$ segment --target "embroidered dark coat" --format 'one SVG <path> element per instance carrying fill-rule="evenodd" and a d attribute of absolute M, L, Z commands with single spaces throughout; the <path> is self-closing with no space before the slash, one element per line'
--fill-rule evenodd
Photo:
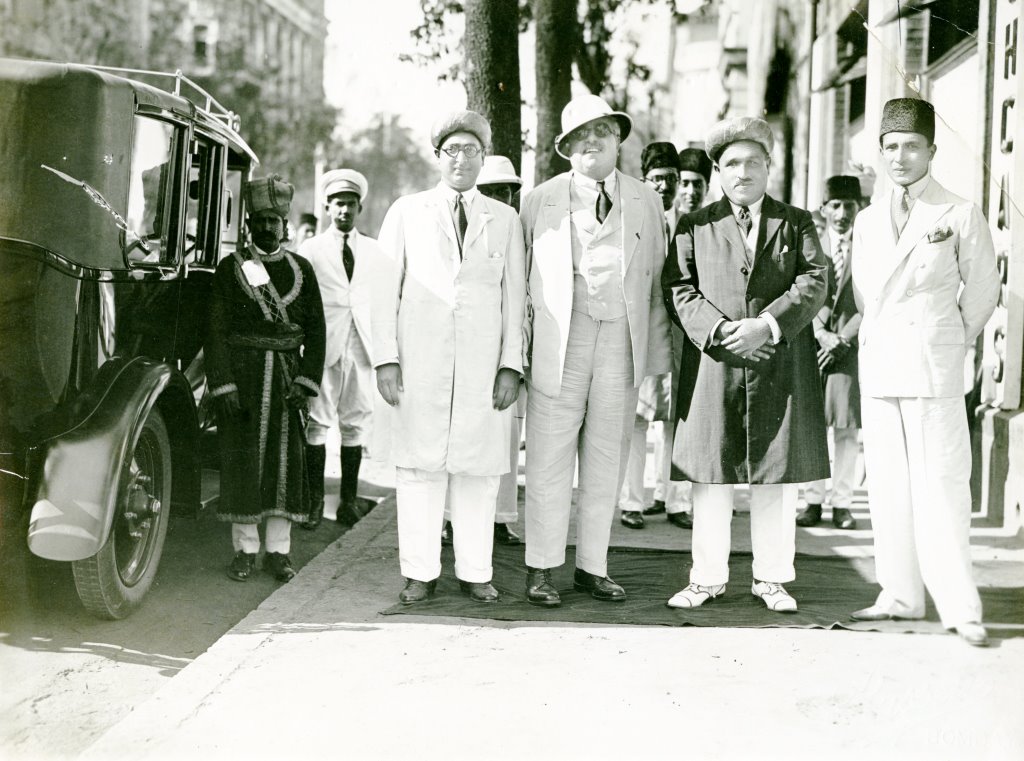
<path fill-rule="evenodd" d="M 298 411 L 286 403 L 287 392 L 293 382 L 315 397 L 322 377 L 325 352 L 325 323 L 318 285 L 310 262 L 282 249 L 280 254 L 259 257 L 270 278 L 270 284 L 256 289 L 248 284 L 242 270 L 243 260 L 256 255 L 247 251 L 238 252 L 220 263 L 214 277 L 209 328 L 204 346 L 210 395 L 216 397 L 237 389 L 242 414 L 218 421 L 221 485 L 218 518 L 237 523 L 256 523 L 271 515 L 302 522 L 310 510 L 306 477 L 303 421 Z"/>

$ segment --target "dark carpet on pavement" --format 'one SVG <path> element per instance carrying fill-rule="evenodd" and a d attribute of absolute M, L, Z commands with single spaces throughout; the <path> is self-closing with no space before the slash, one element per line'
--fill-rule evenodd
<path fill-rule="evenodd" d="M 733 552 L 730 561 L 730 581 L 725 595 L 691 611 L 666 607 L 667 599 L 686 586 L 691 562 L 690 552 L 619 547 L 609 549 L 608 575 L 627 590 L 625 602 L 601 602 L 573 589 L 575 548 L 569 547 L 565 565 L 553 571 L 553 582 L 563 598 L 560 608 L 542 608 L 525 602 L 524 548 L 495 546 L 493 584 L 501 593 L 500 601 L 488 604 L 473 602 L 461 591 L 452 570 L 455 561 L 450 546 L 442 549 L 443 572 L 433 598 L 409 606 L 397 604 L 381 612 L 386 615 L 396 614 L 517 621 L 676 626 L 838 628 L 902 632 L 943 632 L 930 601 L 925 621 L 852 622 L 849 613 L 871 605 L 880 591 L 871 574 L 871 559 L 797 554 L 796 563 L 797 579 L 785 586 L 798 601 L 799 612 L 784 614 L 770 612 L 750 591 L 752 580 L 750 552 Z M 1024 636 L 1024 588 L 981 588 L 986 623 L 995 637 Z"/>

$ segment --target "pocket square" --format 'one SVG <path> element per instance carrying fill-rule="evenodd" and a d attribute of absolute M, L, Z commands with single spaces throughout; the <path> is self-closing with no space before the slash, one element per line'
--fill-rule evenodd
<path fill-rule="evenodd" d="M 503 253 L 499 251 L 493 251 L 489 253 L 489 258 L 495 259 L 499 258 L 503 258 Z"/>
<path fill-rule="evenodd" d="M 939 243 L 951 237 L 953 233 L 952 229 L 948 226 L 941 226 L 933 229 L 928 233 L 927 237 L 928 243 Z"/>

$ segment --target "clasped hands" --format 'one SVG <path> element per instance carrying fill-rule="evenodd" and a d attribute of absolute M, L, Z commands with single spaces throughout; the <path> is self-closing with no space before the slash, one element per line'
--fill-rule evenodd
<path fill-rule="evenodd" d="M 827 331 L 820 331 L 816 337 L 818 344 L 817 359 L 819 370 L 824 371 L 829 369 L 836 363 L 842 360 L 851 348 L 851 344 L 849 340 L 835 333 Z"/>
<path fill-rule="evenodd" d="M 495 409 L 501 411 L 506 409 L 517 400 L 519 394 L 520 374 L 516 371 L 509 368 L 500 368 L 497 373 L 492 390 L 492 403 Z M 388 363 L 377 368 L 377 384 L 380 394 L 390 406 L 396 406 L 404 389 L 401 369 L 399 363 Z"/>
<path fill-rule="evenodd" d="M 721 347 L 741 358 L 754 362 L 768 359 L 775 353 L 776 347 L 771 343 L 772 335 L 771 329 L 767 321 L 762 318 L 746 318 L 736 321 L 725 321 L 719 324 L 715 332 L 713 344 Z"/>

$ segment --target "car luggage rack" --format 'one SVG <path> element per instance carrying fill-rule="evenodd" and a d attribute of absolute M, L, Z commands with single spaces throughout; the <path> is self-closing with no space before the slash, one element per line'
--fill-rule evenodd
<path fill-rule="evenodd" d="M 226 108 L 220 103 L 206 90 L 188 77 L 179 69 L 173 72 L 167 72 L 89 64 L 87 67 L 92 69 L 123 74 L 145 75 L 160 78 L 173 78 L 175 83 L 173 94 L 188 100 L 212 118 L 222 122 L 230 129 L 236 132 L 240 132 L 240 118 L 238 114 Z M 205 101 L 205 105 L 199 103 L 182 90 L 182 83 L 187 85 Z"/>

